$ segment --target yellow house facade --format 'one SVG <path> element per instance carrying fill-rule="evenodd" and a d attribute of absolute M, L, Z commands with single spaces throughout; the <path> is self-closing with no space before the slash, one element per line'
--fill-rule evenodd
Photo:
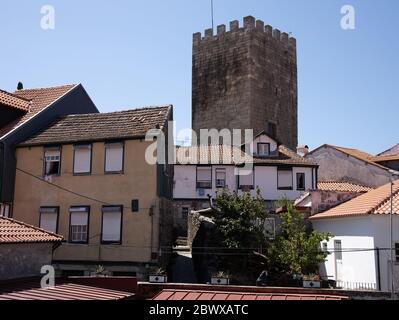
<path fill-rule="evenodd" d="M 173 166 L 159 164 L 153 165 L 146 162 L 145 153 L 152 142 L 144 141 L 145 132 L 150 129 L 159 128 L 167 135 L 167 122 L 172 119 L 172 107 L 149 108 L 106 114 L 98 114 L 66 117 L 52 124 L 44 130 L 20 145 L 16 150 L 17 166 L 13 213 L 14 218 L 64 236 L 67 241 L 55 251 L 53 260 L 57 270 L 64 275 L 87 275 L 96 271 L 102 265 L 108 273 L 115 275 L 135 275 L 142 279 L 150 272 L 151 268 L 165 263 L 171 248 L 172 220 L 170 197 L 171 183 L 168 177 L 172 177 Z"/>

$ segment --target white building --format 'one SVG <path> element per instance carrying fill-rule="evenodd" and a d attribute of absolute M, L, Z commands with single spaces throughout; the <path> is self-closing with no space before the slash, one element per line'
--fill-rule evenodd
<path fill-rule="evenodd" d="M 391 280 L 390 239 L 391 183 L 368 192 L 325 212 L 310 217 L 315 231 L 328 232 L 335 236 L 327 243 L 322 243 L 323 249 L 331 252 L 326 261 L 320 268 L 321 275 L 332 280 L 336 280 L 338 285 L 348 289 L 373 289 L 385 291 L 389 291 Z M 393 244 L 394 250 L 393 254 L 394 282 L 397 292 L 399 289 L 399 180 L 393 184 Z"/>
<path fill-rule="evenodd" d="M 209 196 L 215 197 L 218 190 L 226 188 L 232 192 L 242 193 L 250 191 L 254 196 L 258 187 L 267 205 L 271 207 L 274 201 L 284 198 L 294 200 L 310 189 L 316 188 L 317 166 L 314 162 L 299 155 L 271 138 L 266 133 L 261 133 L 255 138 L 250 147 L 251 155 L 247 155 L 237 149 L 216 145 L 212 146 L 180 147 L 177 153 L 177 163 L 174 169 L 174 183 L 173 194 L 175 206 L 175 220 L 184 230 L 187 223 L 186 219 L 188 212 L 209 207 Z M 237 174 L 244 162 L 253 164 L 251 171 L 245 170 L 248 175 L 241 175 Z M 243 156 L 244 160 L 238 162 L 234 156 L 234 150 Z"/>

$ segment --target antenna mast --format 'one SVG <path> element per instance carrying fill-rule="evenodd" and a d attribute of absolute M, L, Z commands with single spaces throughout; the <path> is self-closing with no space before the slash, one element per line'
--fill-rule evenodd
<path fill-rule="evenodd" d="M 211 0 L 211 13 L 212 25 L 212 29 L 214 29 L 214 11 L 213 0 Z"/>

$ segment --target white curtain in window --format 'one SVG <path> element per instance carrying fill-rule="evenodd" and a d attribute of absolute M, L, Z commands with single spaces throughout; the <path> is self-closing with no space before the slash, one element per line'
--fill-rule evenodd
<path fill-rule="evenodd" d="M 110 212 L 103 212 L 103 218 L 102 239 L 104 241 L 111 241 L 109 242 L 116 241 L 120 241 L 121 222 L 121 218 L 122 214 L 120 210 L 116 211 Z"/>
<path fill-rule="evenodd" d="M 197 180 L 200 181 L 211 181 L 212 177 L 212 170 L 210 167 L 202 168 L 203 167 L 198 167 L 197 170 Z"/>
<path fill-rule="evenodd" d="M 77 146 L 79 147 L 75 147 L 74 156 L 74 173 L 89 173 L 91 170 L 91 146 Z"/>
<path fill-rule="evenodd" d="M 116 143 L 114 144 L 107 144 L 105 148 L 106 148 L 106 153 L 105 168 L 106 172 L 119 172 L 123 170 L 123 145 L 120 143 Z"/>
<path fill-rule="evenodd" d="M 57 232 L 57 213 L 41 212 L 40 221 L 40 228 L 55 233 Z"/>
<path fill-rule="evenodd" d="M 281 188 L 292 188 L 292 186 L 293 174 L 291 170 L 279 170 L 278 173 L 278 187 Z"/>

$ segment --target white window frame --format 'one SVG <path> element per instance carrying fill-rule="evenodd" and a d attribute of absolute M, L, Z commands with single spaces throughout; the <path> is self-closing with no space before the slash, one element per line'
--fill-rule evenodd
<path fill-rule="evenodd" d="M 296 175 L 296 187 L 298 191 L 302 191 L 306 190 L 306 174 L 303 172 L 297 172 Z M 303 177 L 303 188 L 299 188 L 299 176 L 302 175 Z"/>
<path fill-rule="evenodd" d="M 50 147 L 48 148 L 44 148 L 44 176 L 56 176 L 60 175 L 61 171 L 61 147 Z M 51 163 L 58 163 L 58 172 L 56 173 L 47 173 L 48 169 L 48 164 L 50 164 Z"/>
<path fill-rule="evenodd" d="M 124 169 L 124 143 L 122 142 L 113 142 L 111 143 L 105 143 L 105 152 L 104 169 L 105 173 L 123 173 Z M 119 161 L 118 166 L 109 162 L 110 160 L 110 156 L 109 152 L 113 149 L 117 149 L 119 147 L 121 152 Z"/>
<path fill-rule="evenodd" d="M 92 159 L 92 145 L 90 144 L 87 144 L 83 145 L 74 145 L 74 152 L 73 167 L 73 171 L 75 175 L 80 175 L 89 174 L 91 173 Z M 88 152 L 88 156 L 86 153 L 83 157 L 79 157 L 79 153 L 83 150 Z M 87 163 L 82 164 L 78 163 L 83 161 Z"/>
<path fill-rule="evenodd" d="M 266 157 L 270 156 L 270 147 L 271 149 L 270 143 L 258 142 L 257 145 L 257 152 L 258 156 L 262 157 Z M 266 146 L 267 146 L 267 151 L 266 153 L 262 152 L 261 153 L 261 148 L 259 147 L 263 146 L 261 147 Z"/>
<path fill-rule="evenodd" d="M 69 211 L 70 211 L 70 215 L 69 240 L 70 243 L 85 244 L 89 243 L 89 231 L 90 211 L 90 207 L 84 206 L 80 206 L 82 207 L 71 207 Z M 86 224 L 75 224 L 73 223 L 74 215 L 75 214 L 86 214 Z M 77 236 L 80 235 L 80 237 Z"/>
<path fill-rule="evenodd" d="M 102 214 L 101 235 L 101 243 L 104 244 L 122 244 L 122 239 L 123 217 L 123 206 L 119 205 L 117 206 L 103 206 L 102 209 Z M 119 226 L 117 227 L 117 231 L 119 235 L 118 239 L 115 238 L 111 239 L 104 239 L 104 235 L 106 234 L 104 231 L 107 224 L 104 221 L 104 217 L 108 215 L 116 215 L 114 214 L 119 214 Z"/>
<path fill-rule="evenodd" d="M 255 175 L 255 171 L 253 168 L 252 170 L 240 169 L 240 174 L 242 170 L 243 171 L 251 171 L 251 173 L 247 175 L 243 175 L 239 174 L 238 177 L 238 189 L 240 190 L 244 190 L 248 189 L 253 190 L 254 188 Z M 251 184 L 242 184 L 243 177 L 245 177 L 245 179 L 252 178 Z"/>

